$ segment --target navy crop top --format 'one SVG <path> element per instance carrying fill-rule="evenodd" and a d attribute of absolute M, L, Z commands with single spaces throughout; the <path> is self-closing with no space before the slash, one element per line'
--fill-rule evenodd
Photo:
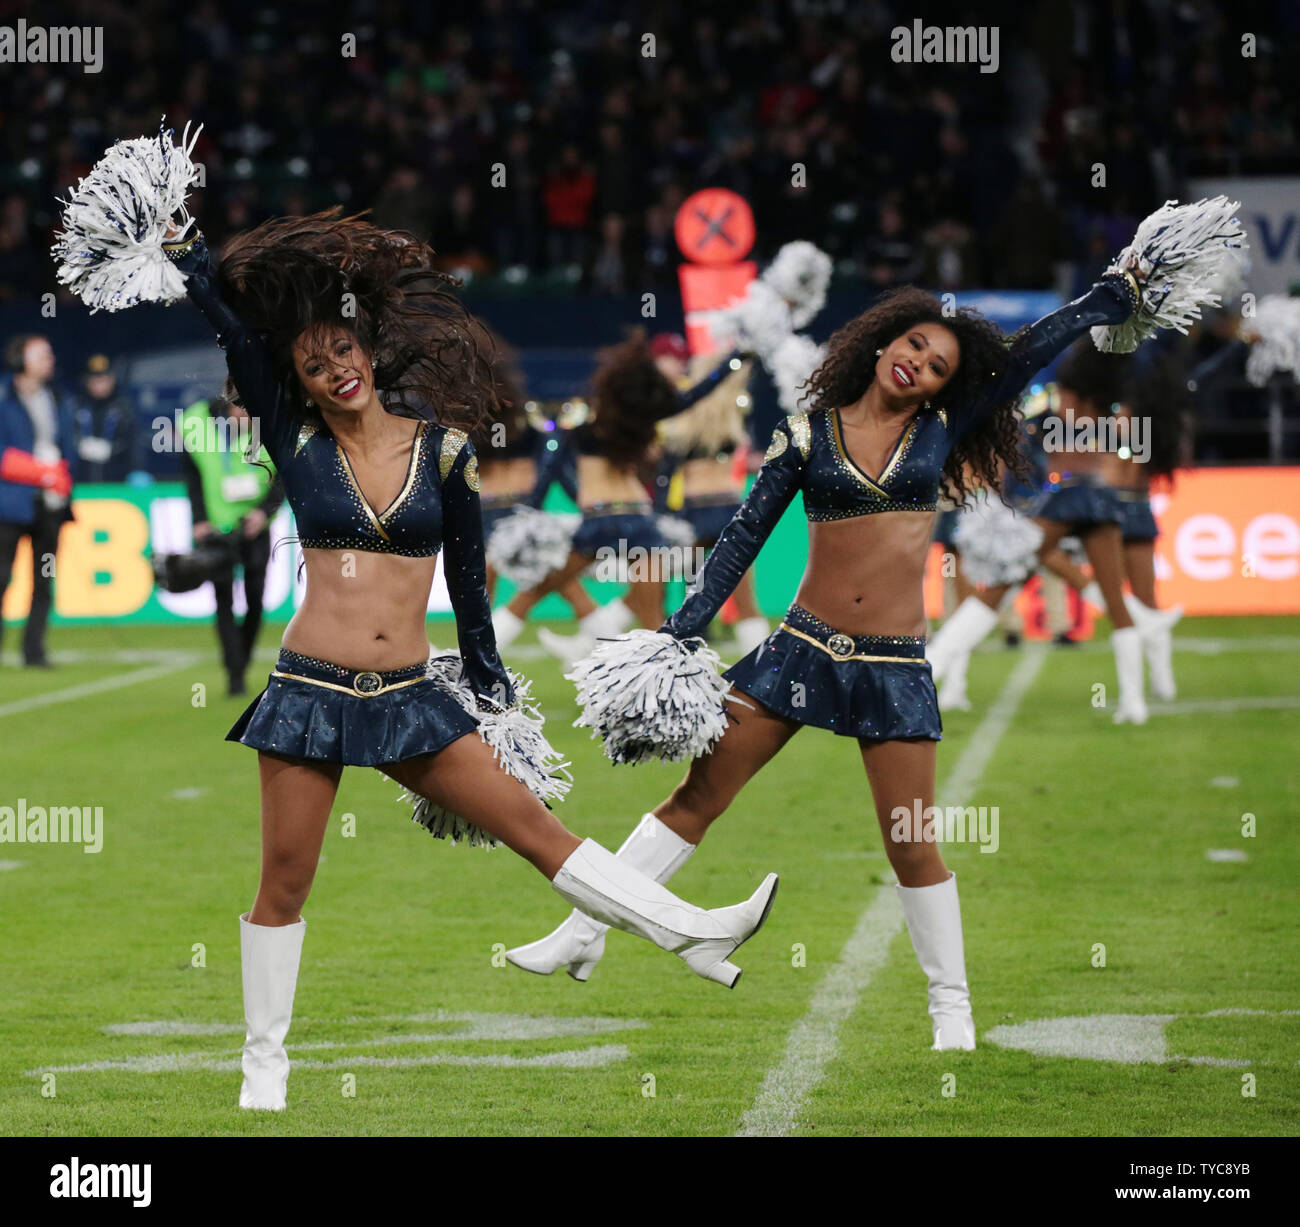
<path fill-rule="evenodd" d="M 324 424 L 308 422 L 285 405 L 285 393 L 263 339 L 240 320 L 215 291 L 207 247 L 200 234 L 167 252 L 185 278 L 187 293 L 215 329 L 232 379 L 248 412 L 257 420 L 261 439 L 274 464 L 295 517 L 301 545 L 306 548 L 343 549 L 418 557 L 434 557 L 445 547 L 445 577 L 457 624 L 458 640 L 466 675 L 477 694 L 491 700 L 501 686 L 509 704 L 514 692 L 497 652 L 486 585 L 476 454 L 466 433 L 425 419 L 417 426 L 402 488 L 383 510 L 372 506 L 361 491 L 344 448 Z"/>
<path fill-rule="evenodd" d="M 1036 322 L 1010 348 L 1006 369 L 990 381 L 973 404 L 948 410 L 920 411 L 904 429 L 890 457 L 878 476 L 865 472 L 847 455 L 839 408 L 794 414 L 776 427 L 753 487 L 698 573 L 682 607 L 661 627 L 680 639 L 700 635 L 739 582 L 793 498 L 801 489 L 808 521 L 821 522 L 884 512 L 935 512 L 943 466 L 954 445 L 987 411 L 1018 394 L 1033 374 L 1094 325 L 1122 323 L 1136 306 L 1127 278 L 1108 274 L 1086 294 Z"/>

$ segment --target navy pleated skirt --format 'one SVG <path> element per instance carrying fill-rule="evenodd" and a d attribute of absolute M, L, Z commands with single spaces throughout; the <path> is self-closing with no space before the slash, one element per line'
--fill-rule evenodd
<path fill-rule="evenodd" d="M 732 494 L 684 499 L 682 508 L 673 514 L 690 523 L 695 533 L 695 542 L 705 546 L 713 546 L 742 505 Z"/>
<path fill-rule="evenodd" d="M 477 730 L 477 721 L 447 688 L 427 674 L 427 661 L 388 672 L 358 672 L 283 649 L 265 690 L 253 701 L 229 732 L 226 738 L 274 755 L 349 765 L 378 766 L 440 751 L 461 736 Z"/>
<path fill-rule="evenodd" d="M 873 742 L 913 738 L 941 740 L 942 725 L 930 664 L 925 658 L 925 638 L 910 636 L 851 636 L 837 631 L 797 605 L 791 605 L 779 627 L 758 648 L 722 674 L 739 691 L 790 720 Z"/>

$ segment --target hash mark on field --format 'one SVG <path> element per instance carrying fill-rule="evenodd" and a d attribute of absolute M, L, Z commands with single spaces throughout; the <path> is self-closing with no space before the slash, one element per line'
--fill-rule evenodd
<path fill-rule="evenodd" d="M 1149 711 L 1154 715 L 1212 714 L 1227 714 L 1250 710 L 1282 710 L 1300 708 L 1300 695 L 1282 695 L 1278 696 L 1240 696 L 1222 699 L 1206 699 L 1167 703 L 1149 703 Z"/>
<path fill-rule="evenodd" d="M 880 966 L 887 962 L 892 941 L 904 924 L 893 887 L 881 887 L 868 904 L 838 959 L 817 988 L 804 1017 L 791 1030 L 782 1060 L 769 1070 L 751 1108 L 744 1115 L 736 1136 L 784 1136 L 790 1132 L 809 1095 L 824 1077 L 827 1066 L 839 1051 L 838 1033 Z M 938 793 L 937 806 L 964 803 L 979 780 L 1024 697 L 1047 659 L 1047 645 L 1031 644 L 1024 651 L 998 697 L 964 749 Z"/>
<path fill-rule="evenodd" d="M 122 688 L 162 677 L 198 663 L 202 658 L 197 654 L 189 654 L 123 675 L 107 678 L 25 698 L 0 706 L 0 717 L 9 716 Z"/>

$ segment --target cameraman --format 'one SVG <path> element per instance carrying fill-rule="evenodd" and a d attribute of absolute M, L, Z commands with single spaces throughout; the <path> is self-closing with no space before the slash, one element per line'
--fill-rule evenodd
<path fill-rule="evenodd" d="M 222 394 L 211 402 L 200 400 L 188 407 L 181 418 L 185 447 L 182 454 L 196 543 L 223 535 L 230 545 L 230 569 L 212 581 L 216 598 L 216 624 L 231 696 L 246 694 L 244 675 L 252 655 L 262 618 L 265 576 L 270 556 L 270 522 L 284 499 L 281 482 L 274 472 L 264 448 L 258 448 L 256 463 L 245 458 L 240 442 L 247 434 L 251 420 L 228 383 Z M 234 564 L 242 565 L 247 609 L 241 626 L 236 625 L 233 602 Z"/>

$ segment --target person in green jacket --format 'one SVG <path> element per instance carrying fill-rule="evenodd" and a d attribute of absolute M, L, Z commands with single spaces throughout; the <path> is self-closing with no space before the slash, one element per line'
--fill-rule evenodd
<path fill-rule="evenodd" d="M 200 400 L 189 406 L 182 416 L 183 462 L 191 507 L 194 539 L 196 543 L 219 534 L 230 539 L 232 568 L 213 582 L 216 599 L 216 624 L 231 696 L 246 694 L 245 675 L 261 625 L 265 576 L 271 549 L 269 526 L 285 495 L 264 448 L 258 448 L 256 463 L 245 459 L 244 449 L 251 427 L 250 418 L 229 385 L 214 401 Z M 234 562 L 242 566 L 247 609 L 242 624 L 237 626 L 234 611 Z"/>

